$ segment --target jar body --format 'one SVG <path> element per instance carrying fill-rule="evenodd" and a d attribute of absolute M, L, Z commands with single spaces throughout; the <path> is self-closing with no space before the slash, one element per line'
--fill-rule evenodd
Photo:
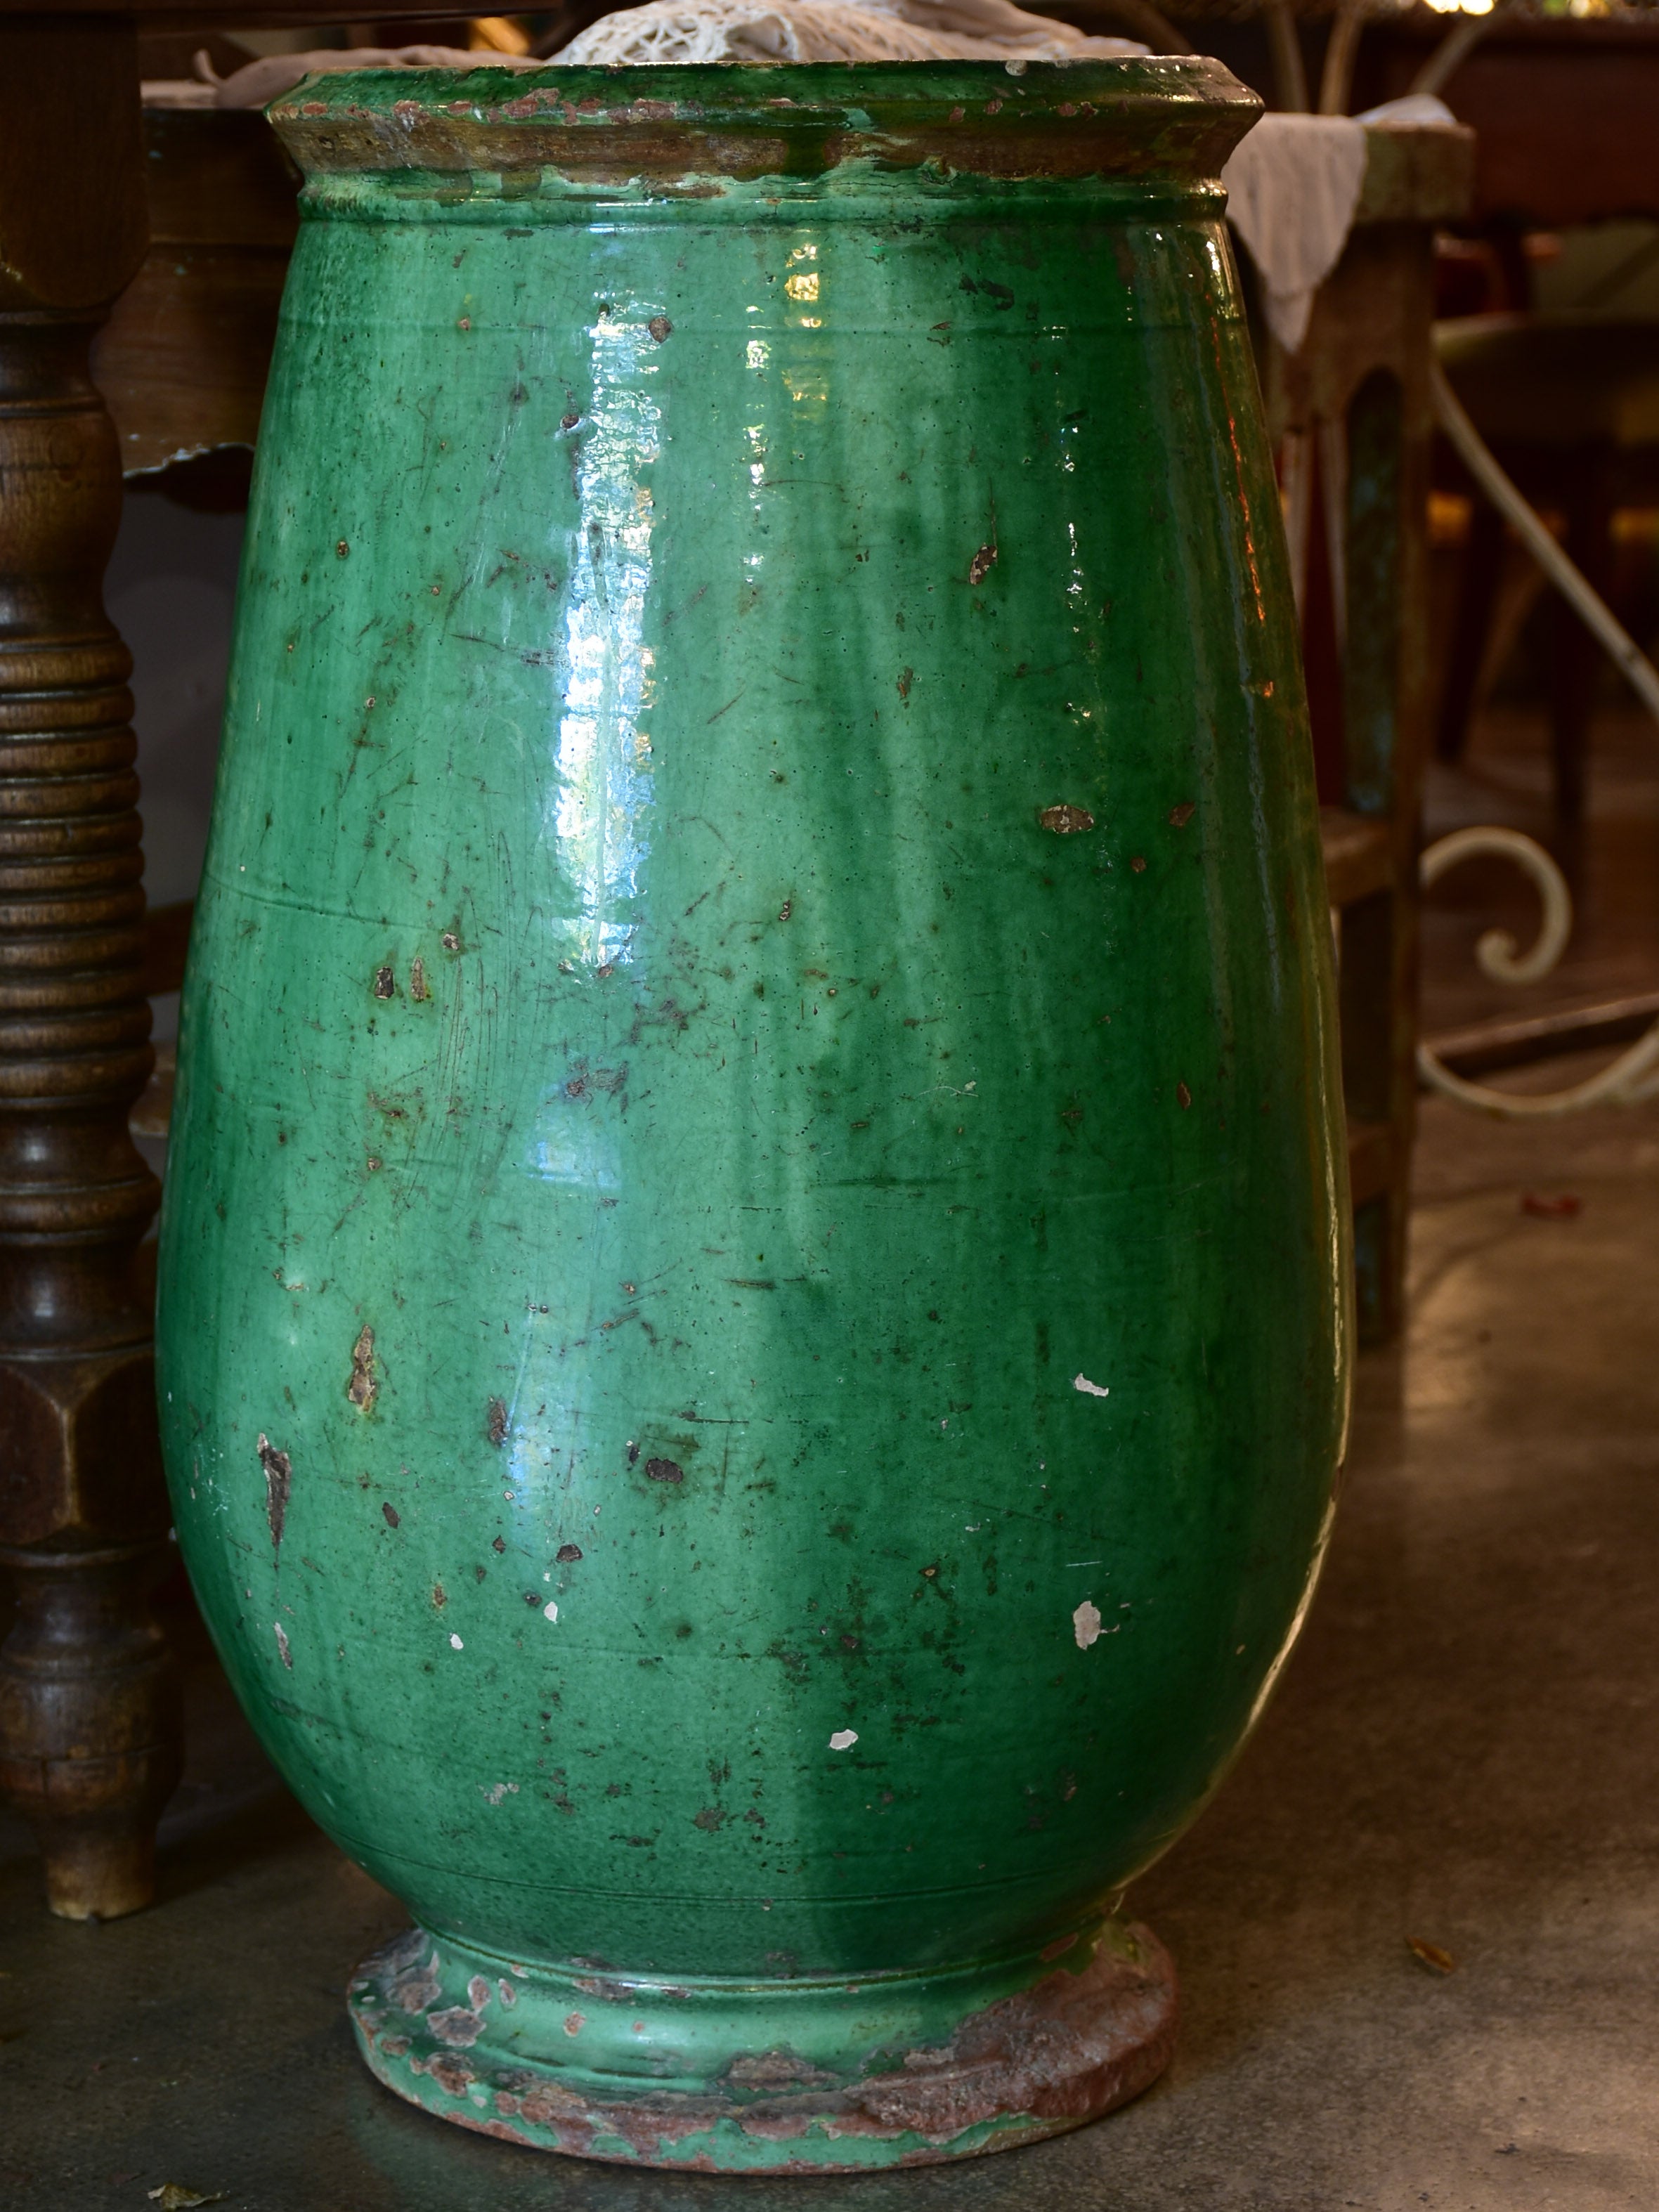
<path fill-rule="evenodd" d="M 452 1988 L 417 1943 L 363 1996 L 370 2041 L 419 2014 L 424 2101 L 556 2145 L 479 2061 L 494 2030 L 429 2031 L 451 2014 L 507 2024 L 518 1979 L 576 1989 L 564 2057 L 623 2074 L 641 1990 L 703 1990 L 634 2068 L 659 2089 L 746 2081 L 731 2054 L 805 2050 L 802 1990 L 902 1985 L 911 2011 L 866 2026 L 870 2051 L 940 2041 L 963 2015 L 950 1976 L 999 1960 L 981 2004 L 1093 1956 L 1106 1902 L 1191 1819 L 1239 1745 L 1300 1620 L 1323 1539 L 1346 1410 L 1345 1196 L 1322 875 L 1290 593 L 1249 349 L 1218 211 L 1139 187 L 1001 183 L 981 195 L 836 173 L 831 188 L 605 203 L 482 183 L 324 204 L 301 230 L 261 437 L 214 828 L 192 948 L 164 1230 L 161 1406 L 180 1538 L 204 1613 L 258 1733 L 311 1813 L 469 1967 Z M 659 2135 L 573 2145 L 651 2157 Z M 691 2163 L 769 2163 L 697 2143 Z"/>

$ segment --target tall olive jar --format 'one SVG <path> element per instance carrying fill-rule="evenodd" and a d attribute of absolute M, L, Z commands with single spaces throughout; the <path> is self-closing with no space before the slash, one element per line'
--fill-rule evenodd
<path fill-rule="evenodd" d="M 1075 2125 L 1137 2092 L 1166 2062 L 1175 2014 L 1169 1957 L 1115 1900 L 1203 1805 L 1261 1706 L 1302 1619 L 1325 1534 L 1345 1417 L 1347 1280 L 1328 954 L 1301 683 L 1274 489 L 1216 174 L 1257 102 L 1210 61 L 992 64 L 332 76 L 273 111 L 307 180 L 256 470 L 216 811 L 192 948 L 162 1249 L 162 1403 L 180 1543 L 226 1667 L 276 1765 L 339 1845 L 409 1904 L 416 1928 L 358 1970 L 349 2002 L 364 2056 L 392 2089 L 459 2124 L 554 2150 L 714 2169 L 870 2167 L 966 2155 Z"/>

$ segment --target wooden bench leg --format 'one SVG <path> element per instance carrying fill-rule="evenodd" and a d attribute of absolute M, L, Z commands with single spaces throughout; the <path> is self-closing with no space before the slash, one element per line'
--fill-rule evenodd
<path fill-rule="evenodd" d="M 1386 1131 L 1384 1188 L 1359 1192 L 1355 1220 L 1358 1321 L 1362 1341 L 1383 1341 L 1401 1327 L 1416 1096 L 1418 852 L 1426 714 L 1426 405 L 1423 393 L 1376 371 L 1357 391 L 1348 410 L 1348 567 L 1350 616 L 1345 667 L 1345 726 L 1350 805 L 1389 825 L 1390 887 L 1346 907 L 1342 914 L 1340 994 L 1345 1098 L 1352 1120 Z"/>
<path fill-rule="evenodd" d="M 49 1903 L 67 1917 L 112 1917 L 150 1900 L 154 1826 L 179 1767 L 176 1685 L 149 1598 L 167 1553 L 167 1510 L 156 1437 L 149 1298 L 135 1260 L 160 1192 L 131 1141 L 126 1117 L 153 1065 L 143 981 L 143 895 L 127 652 L 101 606 L 101 580 L 120 516 L 121 478 L 115 431 L 87 368 L 89 341 L 144 250 L 144 216 L 136 43 L 130 26 L 0 18 L 0 1559 L 17 1588 L 17 1622 L 0 1656 L 0 1790 L 33 1822 L 45 1856 Z"/>

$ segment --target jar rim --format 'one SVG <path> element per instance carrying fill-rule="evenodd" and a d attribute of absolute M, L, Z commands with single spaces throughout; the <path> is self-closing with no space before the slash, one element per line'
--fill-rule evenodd
<path fill-rule="evenodd" d="M 890 172 L 924 168 L 951 175 L 1024 181 L 1093 177 L 1190 183 L 1213 177 L 1263 108 L 1261 98 L 1209 57 L 1122 56 L 1051 62 L 961 61 L 543 66 L 532 70 L 393 70 L 328 72 L 308 78 L 268 107 L 269 118 L 308 179 L 350 173 L 510 173 L 549 167 L 573 178 L 811 177 L 860 161 Z"/>

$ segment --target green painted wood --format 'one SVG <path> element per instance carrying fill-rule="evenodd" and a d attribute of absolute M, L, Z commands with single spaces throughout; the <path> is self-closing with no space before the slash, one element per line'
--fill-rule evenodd
<path fill-rule="evenodd" d="M 812 2051 L 791 2093 L 829 2103 L 992 2005 L 1128 1956 L 1104 1906 L 1193 1817 L 1232 1759 L 1295 1635 L 1323 1541 L 1346 1410 L 1348 1267 L 1328 952 L 1305 718 L 1277 502 L 1214 170 L 1255 105 L 1215 64 L 1160 63 L 561 73 L 500 79 L 331 77 L 276 112 L 310 176 L 259 447 L 216 808 L 186 991 L 161 1268 L 162 1413 L 181 1543 L 216 1642 L 264 1743 L 320 1823 L 435 1934 L 361 1985 L 365 2039 L 419 2031 L 379 2069 L 433 2107 L 569 2146 L 562 2095 L 503 2118 L 502 2055 L 584 2097 L 762 2094 L 734 2056 Z M 1114 2100 L 1097 2086 L 1062 2112 L 993 2101 L 971 2125 L 813 2124 L 783 2152 L 743 2121 L 586 2134 L 578 2148 L 728 2166 L 938 2156 L 1070 2124 Z M 562 2027 L 570 1978 L 600 1972 L 623 2026 L 599 2056 Z"/>

